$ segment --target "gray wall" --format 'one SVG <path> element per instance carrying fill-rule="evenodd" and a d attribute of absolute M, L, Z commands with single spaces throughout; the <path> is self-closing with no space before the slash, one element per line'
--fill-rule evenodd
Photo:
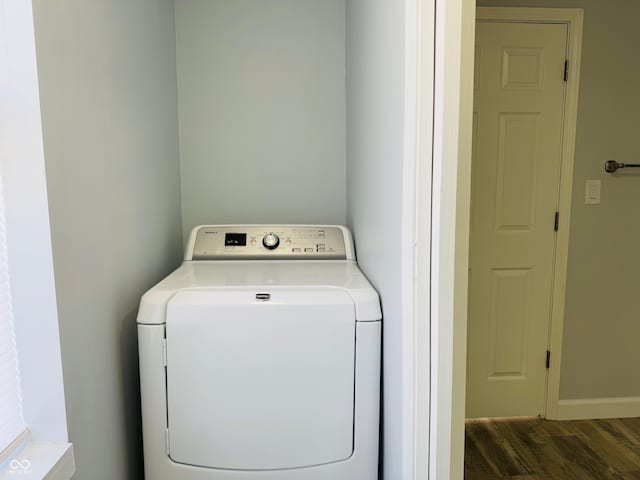
<path fill-rule="evenodd" d="M 388 480 L 402 479 L 403 421 L 402 381 L 403 375 L 402 352 L 402 253 L 400 248 L 388 248 L 400 239 L 402 228 L 402 177 L 404 121 L 404 58 L 405 44 L 404 1 L 366 0 L 347 0 L 347 159 L 348 224 L 353 230 L 360 266 L 381 295 L 383 311 L 383 477 Z"/>
<path fill-rule="evenodd" d="M 603 163 L 609 159 L 632 163 L 638 161 L 638 113 L 640 109 L 640 64 L 637 60 L 636 46 L 640 44 L 640 31 L 637 22 L 640 17 L 640 3 L 626 0 L 603 1 L 599 0 L 516 0 L 490 1 L 480 0 L 479 5 L 510 6 L 563 7 L 584 8 L 584 31 L 577 132 L 563 352 L 560 395 L 562 399 L 635 396 L 640 396 L 640 250 L 640 217 L 637 210 L 640 205 L 640 175 L 625 173 L 615 177 L 603 172 Z M 602 205 L 584 205 L 585 179 L 602 179 Z"/>
<path fill-rule="evenodd" d="M 346 219 L 345 110 L 345 0 L 176 0 L 176 23 L 183 223 L 185 234 L 197 223 L 344 223 Z"/>
<path fill-rule="evenodd" d="M 34 0 L 37 55 L 43 120 L 45 157 L 69 434 L 76 453 L 77 480 L 137 480 L 142 478 L 140 425 L 135 317 L 140 295 L 180 262 L 181 233 L 173 2 L 169 0 L 70 0 L 63 2 Z"/>

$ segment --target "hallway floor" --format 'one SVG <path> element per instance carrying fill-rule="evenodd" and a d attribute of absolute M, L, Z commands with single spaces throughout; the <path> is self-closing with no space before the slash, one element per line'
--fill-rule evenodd
<path fill-rule="evenodd" d="M 512 419 L 485 419 L 467 420 L 465 446 L 465 480 L 496 480 L 500 479 L 543 480 L 640 480 L 640 418 L 622 419 L 570 421 L 557 422 L 534 418 Z"/>

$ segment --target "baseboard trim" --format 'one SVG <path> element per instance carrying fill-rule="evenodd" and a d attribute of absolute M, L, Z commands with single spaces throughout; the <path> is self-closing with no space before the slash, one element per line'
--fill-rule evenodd
<path fill-rule="evenodd" d="M 575 399 L 559 400 L 556 413 L 551 420 L 569 420 L 592 419 L 621 418 L 640 417 L 640 397 L 617 397 L 613 398 Z"/>

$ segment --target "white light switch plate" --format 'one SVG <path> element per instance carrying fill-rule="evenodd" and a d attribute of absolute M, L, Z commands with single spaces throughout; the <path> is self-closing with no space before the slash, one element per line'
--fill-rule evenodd
<path fill-rule="evenodd" d="M 601 180 L 586 180 L 585 199 L 585 204 L 601 204 Z"/>

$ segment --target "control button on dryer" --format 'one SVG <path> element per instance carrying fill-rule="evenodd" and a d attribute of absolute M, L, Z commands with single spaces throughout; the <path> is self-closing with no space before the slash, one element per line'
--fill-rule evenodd
<path fill-rule="evenodd" d="M 279 245 L 280 241 L 279 237 L 275 234 L 273 233 L 269 233 L 263 237 L 263 242 L 262 242 L 264 247 L 270 250 L 276 249 Z"/>
<path fill-rule="evenodd" d="M 313 252 L 313 248 L 305 248 L 304 251 L 307 252 Z"/>

